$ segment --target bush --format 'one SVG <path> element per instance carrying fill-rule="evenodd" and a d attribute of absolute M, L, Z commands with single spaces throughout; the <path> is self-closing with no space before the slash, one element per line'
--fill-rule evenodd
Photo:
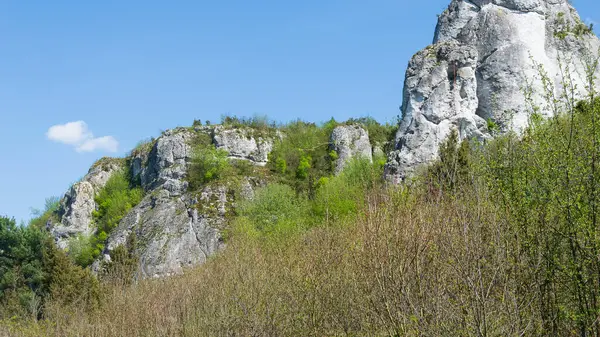
<path fill-rule="evenodd" d="M 306 199 L 298 195 L 293 189 L 286 185 L 273 183 L 257 190 L 254 199 L 240 202 L 236 210 L 242 219 L 241 226 L 248 225 L 243 221 L 248 221 L 257 232 L 265 236 L 279 236 L 296 232 L 306 228 L 308 217 L 308 203 Z"/>
<path fill-rule="evenodd" d="M 143 199 L 143 190 L 139 187 L 134 187 L 129 178 L 129 173 L 126 169 L 112 174 L 110 178 L 95 198 L 98 208 L 93 214 L 96 229 L 93 235 L 89 237 L 79 237 L 73 238 L 69 244 L 70 256 L 78 265 L 85 267 L 91 264 L 102 253 L 107 239 L 112 230 L 117 227 L 122 218 Z"/>
<path fill-rule="evenodd" d="M 232 172 L 231 165 L 228 159 L 228 152 L 221 149 L 216 149 L 213 145 L 205 146 L 201 145 L 194 148 L 194 154 L 188 172 L 188 178 L 191 190 L 197 190 L 205 184 L 214 180 L 217 180 L 222 177 L 226 177 Z"/>
<path fill-rule="evenodd" d="M 276 174 L 277 179 L 279 182 L 293 186 L 300 192 L 310 192 L 314 184 L 320 178 L 332 174 L 332 161 L 329 155 L 329 140 L 332 130 L 337 124 L 333 119 L 323 125 L 319 126 L 313 123 L 308 123 L 301 121 L 292 122 L 282 128 L 285 137 L 279 141 L 275 142 L 273 150 L 270 154 L 268 166 L 271 171 Z"/>
<path fill-rule="evenodd" d="M 271 131 L 277 128 L 277 123 L 271 120 L 265 115 L 256 115 L 252 117 L 242 117 L 225 115 L 221 117 L 221 123 L 223 126 L 235 128 L 249 128 L 253 129 L 257 131 Z"/>
<path fill-rule="evenodd" d="M 9 317 L 13 315 L 32 317 L 37 317 L 41 309 L 41 299 L 46 292 L 47 280 L 47 275 L 44 270 L 43 261 L 44 248 L 51 239 L 45 231 L 33 226 L 22 227 L 16 225 L 15 219 L 0 216 L 0 304 L 0 316 Z"/>
<path fill-rule="evenodd" d="M 313 203 L 313 211 L 318 218 L 328 224 L 334 222 L 342 222 L 345 218 L 356 216 L 360 208 L 366 202 L 365 197 L 369 191 L 381 185 L 383 174 L 382 167 L 375 166 L 368 160 L 361 158 L 355 158 L 348 163 L 340 174 L 334 177 L 321 179 L 317 185 L 316 196 Z"/>
<path fill-rule="evenodd" d="M 125 171 L 121 171 L 113 174 L 98 194 L 95 199 L 99 209 L 93 214 L 98 228 L 98 234 L 104 233 L 108 234 L 117 226 L 119 222 L 129 211 L 132 208 L 140 202 L 143 196 L 143 190 L 140 187 L 132 188 L 129 180 L 129 174 Z"/>
<path fill-rule="evenodd" d="M 110 252 L 110 261 L 104 261 L 101 266 L 99 276 L 102 281 L 108 283 L 115 285 L 127 285 L 131 284 L 135 277 L 138 266 L 139 259 L 135 252 L 137 243 L 136 234 L 132 232 L 128 237 L 125 245 L 120 245 Z"/>

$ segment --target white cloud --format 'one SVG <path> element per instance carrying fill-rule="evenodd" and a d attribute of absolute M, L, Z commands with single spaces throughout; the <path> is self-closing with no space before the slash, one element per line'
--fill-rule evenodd
<path fill-rule="evenodd" d="M 49 128 L 46 134 L 47 138 L 50 140 L 61 143 L 74 146 L 77 152 L 91 152 L 96 151 L 117 152 L 119 143 L 114 137 L 110 136 L 98 137 L 94 137 L 93 133 L 89 130 L 87 124 L 83 121 L 76 121 L 64 124 L 56 125 Z"/>
<path fill-rule="evenodd" d="M 75 145 L 79 144 L 83 142 L 87 139 L 93 138 L 93 134 L 89 131 L 86 123 L 82 121 L 77 121 L 50 127 L 46 135 L 50 140 L 70 145 Z"/>
<path fill-rule="evenodd" d="M 92 138 L 87 140 L 78 146 L 76 149 L 77 152 L 92 152 L 97 150 L 111 152 L 117 152 L 118 148 L 118 141 L 114 137 L 110 136 L 103 136 L 105 137 Z"/>

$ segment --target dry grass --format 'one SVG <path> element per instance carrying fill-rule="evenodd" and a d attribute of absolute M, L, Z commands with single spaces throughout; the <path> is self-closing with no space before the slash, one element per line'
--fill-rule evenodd
<path fill-rule="evenodd" d="M 368 205 L 354 222 L 313 230 L 307 234 L 277 242 L 238 238 L 231 242 L 225 252 L 208 263 L 181 276 L 160 280 L 145 281 L 133 286 L 107 288 L 107 295 L 101 309 L 91 315 L 59 308 L 49 308 L 48 320 L 24 325 L 6 322 L 0 332 L 14 336 L 340 336 L 503 336 L 534 335 L 538 332 L 526 286 L 515 278 L 518 273 L 518 254 L 507 243 L 508 227 L 493 205 L 482 204 L 473 196 L 434 201 L 410 196 L 402 191 L 382 191 L 370 195 Z"/>

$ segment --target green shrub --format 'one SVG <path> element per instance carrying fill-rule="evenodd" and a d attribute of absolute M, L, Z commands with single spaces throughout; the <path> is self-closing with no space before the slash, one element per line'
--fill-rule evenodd
<path fill-rule="evenodd" d="M 138 267 L 139 259 L 136 253 L 136 249 L 137 241 L 135 231 L 128 236 L 126 244 L 124 245 L 120 245 L 110 252 L 110 261 L 104 261 L 101 266 L 99 276 L 101 281 L 118 285 L 130 285 L 134 279 L 136 271 Z"/>
<path fill-rule="evenodd" d="M 307 178 L 309 174 L 309 170 L 311 169 L 312 158 L 309 156 L 303 156 L 301 158 L 296 171 L 296 177 L 299 179 L 303 180 Z"/>
<path fill-rule="evenodd" d="M 117 226 L 119 222 L 129 211 L 132 208 L 140 202 L 143 196 L 143 192 L 141 188 L 132 188 L 130 184 L 128 172 L 122 171 L 113 174 L 98 194 L 95 199 L 99 209 L 93 213 L 98 229 L 98 235 L 109 233 Z"/>
<path fill-rule="evenodd" d="M 59 219 L 58 213 L 60 202 L 60 197 L 54 197 L 45 198 L 45 204 L 43 210 L 31 209 L 31 213 L 35 217 L 29 221 L 29 225 L 36 228 L 41 229 L 45 229 L 45 226 L 49 220 L 54 223 L 57 223 Z"/>
<path fill-rule="evenodd" d="M 80 236 L 72 239 L 69 244 L 69 255 L 74 262 L 83 267 L 89 266 L 103 251 L 108 237 L 112 230 L 117 227 L 119 223 L 126 214 L 142 200 L 143 196 L 143 190 L 139 187 L 134 187 L 129 178 L 129 172 L 126 170 L 113 173 L 113 174 L 95 198 L 98 209 L 92 213 L 96 227 L 95 232 L 89 237 Z"/>
<path fill-rule="evenodd" d="M 44 269 L 43 260 L 44 249 L 51 240 L 46 231 L 33 226 L 22 227 L 17 225 L 14 219 L 0 216 L 0 318 L 15 315 L 36 318 L 41 310 L 41 299 L 47 291 L 47 275 Z"/>
<path fill-rule="evenodd" d="M 375 166 L 368 160 L 360 158 L 355 158 L 349 162 L 338 176 L 320 179 L 317 185 L 316 197 L 313 202 L 313 211 L 319 220 L 315 220 L 317 223 L 324 220 L 326 224 L 343 219 L 349 216 L 355 216 L 361 206 L 365 201 L 365 196 L 369 191 L 383 183 L 382 176 L 383 176 L 382 167 Z"/>
<path fill-rule="evenodd" d="M 270 154 L 268 166 L 271 171 L 276 174 L 279 182 L 293 186 L 299 191 L 309 191 L 314 183 L 321 177 L 330 175 L 332 171 L 331 159 L 329 155 L 329 140 L 332 130 L 337 124 L 333 119 L 321 126 L 311 123 L 307 123 L 299 120 L 290 123 L 283 127 L 282 130 L 285 137 L 279 141 L 275 142 L 273 150 Z M 285 162 L 285 170 L 282 170 L 283 164 Z"/>
<path fill-rule="evenodd" d="M 256 191 L 254 199 L 240 202 L 237 208 L 237 211 L 241 218 L 237 225 L 246 226 L 246 232 L 251 232 L 255 231 L 265 236 L 278 236 L 293 233 L 305 228 L 307 224 L 307 219 L 309 207 L 308 202 L 304 197 L 300 196 L 290 187 L 286 185 L 274 183 L 260 189 Z M 247 224 L 252 224 L 252 231 L 248 230 Z"/>
<path fill-rule="evenodd" d="M 271 120 L 265 115 L 256 115 L 252 117 L 241 117 L 235 116 L 225 115 L 221 117 L 221 124 L 226 127 L 233 128 L 247 128 L 257 132 L 257 136 L 273 136 L 275 131 L 278 127 L 276 122 Z"/>
<path fill-rule="evenodd" d="M 441 190 L 453 190 L 461 183 L 466 181 L 469 175 L 471 160 L 471 149 L 468 141 L 464 140 L 460 143 L 457 131 L 453 129 L 447 139 L 440 145 L 439 152 L 439 159 L 429 167 L 426 179 L 434 187 Z"/>
<path fill-rule="evenodd" d="M 226 177 L 232 172 L 230 163 L 228 159 L 228 152 L 221 149 L 216 149 L 212 144 L 206 147 L 201 145 L 195 148 L 193 157 L 188 172 L 188 179 L 192 190 L 198 189 L 205 184 L 211 181 L 216 180 L 222 177 Z"/>

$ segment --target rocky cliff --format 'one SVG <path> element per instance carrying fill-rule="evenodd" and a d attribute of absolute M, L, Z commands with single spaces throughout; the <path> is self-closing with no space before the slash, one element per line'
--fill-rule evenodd
<path fill-rule="evenodd" d="M 543 95 L 548 88 L 558 97 L 561 93 L 564 80 L 571 81 L 576 87 L 576 95 L 584 95 L 586 87 L 586 63 L 598 55 L 599 40 L 581 20 L 573 7 L 565 0 L 452 0 L 447 10 L 439 16 L 433 44 L 416 54 L 410 61 L 406 74 L 402 108 L 402 121 L 396 137 L 396 149 L 390 154 L 386 168 L 386 176 L 390 181 L 399 182 L 419 166 L 436 158 L 439 145 L 454 127 L 462 139 L 469 138 L 485 139 L 491 137 L 489 126 L 494 125 L 502 132 L 513 130 L 519 133 L 527 126 L 531 109 L 524 93 L 531 89 L 533 103 L 541 107 L 541 113 L 547 116 L 552 114 Z M 540 75 L 540 68 L 548 75 L 549 85 L 544 84 Z"/>
<path fill-rule="evenodd" d="M 138 275 L 143 278 L 168 276 L 181 273 L 185 268 L 205 262 L 207 258 L 223 247 L 222 230 L 226 228 L 237 199 L 252 198 L 255 188 L 266 183 L 266 175 L 249 173 L 234 183 L 232 179 L 224 179 L 217 183 L 208 183 L 191 189 L 188 176 L 194 153 L 194 143 L 202 138 L 206 144 L 200 146 L 226 151 L 229 161 L 242 161 L 258 168 L 264 167 L 267 163 L 275 142 L 286 136 L 279 131 L 265 134 L 248 127 L 229 127 L 218 125 L 175 129 L 164 132 L 159 138 L 137 148 L 126 158 L 117 159 L 105 158 L 97 162 L 83 179 L 71 187 L 62 198 L 59 213 L 60 222 L 51 225 L 51 231 L 59 247 L 68 250 L 70 241 L 82 237 L 89 237 L 98 231 L 94 213 L 99 208 L 96 197 L 115 172 L 129 172 L 130 179 L 142 189 L 144 195 L 141 201 L 130 210 L 108 234 L 103 251 L 91 267 L 98 271 L 102 261 L 109 261 L 111 251 L 127 243 L 129 236 L 136 235 L 135 255 L 139 258 Z M 350 159 L 361 156 L 371 159 L 372 151 L 367 130 L 357 125 L 342 125 L 335 128 L 330 137 L 330 147 L 340 154 L 335 163 L 335 172 L 339 172 Z"/>

